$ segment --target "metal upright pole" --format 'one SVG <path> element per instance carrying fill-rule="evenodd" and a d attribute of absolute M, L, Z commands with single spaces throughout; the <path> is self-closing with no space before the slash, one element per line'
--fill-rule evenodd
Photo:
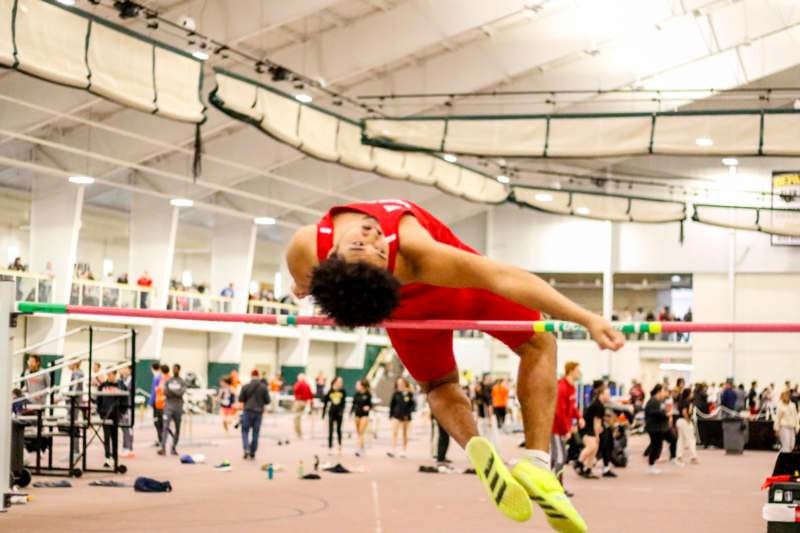
<path fill-rule="evenodd" d="M 88 372 L 87 395 L 87 404 L 89 408 L 89 412 L 91 415 L 92 391 L 92 385 L 94 380 L 93 373 L 93 330 L 92 326 L 89 326 L 88 331 L 89 336 L 88 357 Z"/>
<path fill-rule="evenodd" d="M 0 281 L 0 511 L 4 511 L 6 498 L 5 494 L 10 490 L 11 427 L 12 355 L 13 354 L 11 321 L 15 303 L 16 288 L 14 281 Z"/>
<path fill-rule="evenodd" d="M 135 423 L 135 409 L 136 405 L 135 401 L 136 393 L 136 330 L 131 328 L 131 358 L 130 362 L 131 368 L 131 385 L 129 393 L 129 400 L 130 404 L 129 409 L 129 422 L 131 435 L 133 438 L 133 430 Z"/>

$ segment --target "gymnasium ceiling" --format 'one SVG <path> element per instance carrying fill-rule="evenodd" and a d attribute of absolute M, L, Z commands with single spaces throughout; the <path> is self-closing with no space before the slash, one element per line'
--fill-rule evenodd
<path fill-rule="evenodd" d="M 411 93 L 470 93 L 478 91 L 533 91 L 714 88 L 796 86 L 800 67 L 800 4 L 791 0 L 352 0 L 153 0 L 141 3 L 176 23 L 188 16 L 195 20 L 198 32 L 252 55 L 279 63 L 349 97 Z M 0 71 L 0 129 L 30 136 L 25 140 L 0 134 L 0 156 L 29 160 L 36 164 L 112 180 L 128 189 L 96 184 L 86 189 L 86 204 L 123 212 L 129 208 L 131 188 L 155 190 L 220 206 L 222 211 L 277 217 L 279 225 L 260 228 L 260 237 L 283 243 L 296 225 L 311 223 L 332 204 L 365 199 L 400 197 L 415 201 L 452 223 L 485 211 L 489 207 L 455 198 L 433 188 L 385 178 L 314 160 L 211 108 L 202 130 L 204 152 L 218 159 L 204 162 L 202 179 L 230 189 L 226 192 L 204 189 L 147 172 L 148 168 L 167 170 L 190 178 L 194 128 L 125 108 L 81 91 L 64 88 L 12 71 Z M 507 164 L 528 170 L 511 175 L 514 183 L 561 186 L 569 173 L 651 179 L 670 184 L 697 184 L 767 190 L 769 170 L 800 167 L 795 159 L 740 158 L 737 176 L 730 175 L 719 159 L 662 156 L 589 160 L 516 160 Z M 651 95 L 572 95 L 547 104 L 540 96 L 423 98 L 367 100 L 378 112 L 392 115 L 617 110 L 672 109 L 688 106 L 746 107 L 751 104 L 702 93 L 680 94 L 677 98 L 654 101 Z M 120 20 L 108 0 L 95 7 L 87 0 L 76 0 L 76 6 L 191 51 L 186 34 L 163 24 L 159 29 L 147 28 L 144 18 Z M 213 86 L 211 67 L 222 66 L 270 84 L 269 74 L 256 74 L 252 63 L 214 54 L 206 63 L 207 93 Z M 33 170 L 0 165 L 0 187 L 29 190 Z M 210 226 L 227 217 L 217 212 L 191 207 L 181 211 L 182 222 Z M 356 118 L 364 115 L 354 106 L 333 107 L 330 95 L 305 87 L 317 104 Z M 508 173 L 498 160 L 462 159 L 464 163 L 491 173 Z M 793 106 L 797 92 L 758 105 Z M 63 151 L 63 145 L 110 158 L 112 162 Z M 286 92 L 298 92 L 290 81 L 275 85 Z M 120 129 L 119 134 L 96 128 L 96 123 Z M 597 187 L 577 180 L 573 186 Z M 126 162 L 147 167 L 132 170 Z M 50 141 L 46 147 L 33 139 Z"/>

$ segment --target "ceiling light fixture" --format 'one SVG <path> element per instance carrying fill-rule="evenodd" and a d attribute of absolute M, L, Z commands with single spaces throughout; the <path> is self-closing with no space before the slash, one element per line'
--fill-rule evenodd
<path fill-rule="evenodd" d="M 192 52 L 192 56 L 197 59 L 203 61 L 205 61 L 209 59 L 209 54 L 203 51 L 199 50 L 196 50 Z"/>
<path fill-rule="evenodd" d="M 714 144 L 712 139 L 705 137 L 700 137 L 702 138 L 697 138 L 695 141 L 698 146 L 703 147 L 710 147 Z"/>
<path fill-rule="evenodd" d="M 275 218 L 271 217 L 258 217 L 254 218 L 254 223 L 258 225 L 275 225 L 277 222 Z"/>
<path fill-rule="evenodd" d="M 75 0 L 57 0 L 58 2 L 59 3 L 66 6 L 72 6 L 75 4 Z"/>
<path fill-rule="evenodd" d="M 535 195 L 535 199 L 538 201 L 543 202 L 550 202 L 553 200 L 553 196 L 551 194 L 543 193 L 539 193 Z"/>
<path fill-rule="evenodd" d="M 94 178 L 88 176 L 82 175 L 76 175 L 68 178 L 69 182 L 76 184 L 83 185 L 90 185 L 95 182 Z"/>
<path fill-rule="evenodd" d="M 687 371 L 693 371 L 693 365 L 688 363 L 659 363 L 659 369 L 664 370 Z"/>
<path fill-rule="evenodd" d="M 443 157 L 445 161 L 450 162 L 448 163 L 453 163 L 457 162 L 457 158 L 455 155 L 451 154 L 445 154 Z"/>
<path fill-rule="evenodd" d="M 498 175 L 496 179 L 497 179 L 497 181 L 503 184 L 507 184 L 511 181 L 510 180 L 509 176 L 505 175 Z"/>
<path fill-rule="evenodd" d="M 300 93 L 295 96 L 295 99 L 300 102 L 305 104 L 310 103 L 313 101 L 313 97 L 309 95 L 304 93 Z"/>
<path fill-rule="evenodd" d="M 175 198 L 170 201 L 171 205 L 175 207 L 191 207 L 194 205 L 194 201 L 190 199 L 184 198 Z"/>
<path fill-rule="evenodd" d="M 727 166 L 735 166 L 739 163 L 737 159 L 732 157 L 722 158 L 722 163 Z"/>
<path fill-rule="evenodd" d="M 586 207 L 580 206 L 582 207 L 577 207 L 575 210 L 576 213 L 582 215 L 587 215 L 590 213 L 590 209 Z"/>
<path fill-rule="evenodd" d="M 673 275 L 671 278 L 672 283 L 680 283 L 681 279 L 682 278 L 678 275 Z"/>

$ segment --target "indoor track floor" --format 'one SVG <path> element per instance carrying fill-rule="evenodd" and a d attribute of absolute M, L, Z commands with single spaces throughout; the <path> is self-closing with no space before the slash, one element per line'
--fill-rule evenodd
<path fill-rule="evenodd" d="M 352 532 L 391 533 L 404 531 L 443 532 L 550 531 L 540 509 L 528 523 L 519 524 L 506 519 L 493 508 L 476 477 L 466 474 L 418 474 L 418 466 L 431 464 L 428 421 L 416 421 L 408 459 L 391 459 L 386 456 L 389 442 L 388 425 L 384 422 L 365 459 L 354 458 L 354 439 L 346 436 L 343 455 L 329 457 L 323 444 L 322 421 L 315 419 L 315 437 L 299 441 L 291 437 L 291 417 L 269 415 L 265 422 L 256 463 L 242 461 L 240 436 L 234 430 L 226 435 L 216 417 L 194 418 L 179 451 L 207 455 L 207 464 L 181 465 L 177 458 L 156 456 L 152 426 L 147 418 L 136 432 L 136 458 L 124 460 L 130 471 L 124 476 L 93 474 L 72 481 L 73 488 L 29 489 L 34 498 L 28 505 L 14 506 L 0 518 L 1 531 L 50 532 L 139 532 L 173 531 L 228 533 L 241 531 Z M 643 531 L 700 532 L 758 532 L 766 529 L 759 515 L 765 497 L 758 488 L 772 469 L 775 453 L 747 452 L 742 456 L 726 456 L 722 450 L 699 450 L 701 465 L 679 468 L 664 463 L 662 476 L 648 476 L 641 453 L 648 438 L 631 438 L 632 465 L 618 471 L 619 479 L 584 480 L 569 472 L 565 484 L 576 493 L 574 501 L 594 532 L 639 533 Z M 175 491 L 168 494 L 140 494 L 129 488 L 100 488 L 87 485 L 93 479 L 116 479 L 131 483 L 139 475 L 171 481 Z M 313 469 L 315 453 L 323 461 L 340 462 L 350 470 L 364 469 L 350 474 L 322 473 L 321 481 L 298 480 L 298 463 L 302 459 L 306 472 Z M 505 458 L 513 458 L 518 452 L 519 435 L 502 435 L 500 444 Z M 269 460 L 285 467 L 270 481 L 259 466 Z M 459 470 L 467 466 L 464 454 L 453 445 L 449 455 Z M 213 465 L 228 458 L 234 467 L 228 472 L 215 471 Z M 290 446 L 276 446 L 278 436 L 291 438 Z M 56 457 L 66 455 L 57 447 Z M 349 430 L 353 421 L 344 421 Z M 50 481 L 58 478 L 35 478 Z"/>

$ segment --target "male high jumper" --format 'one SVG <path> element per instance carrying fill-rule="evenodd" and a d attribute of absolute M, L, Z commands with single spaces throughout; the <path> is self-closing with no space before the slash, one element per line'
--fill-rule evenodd
<path fill-rule="evenodd" d="M 289 245 L 287 260 L 298 298 L 311 294 L 321 309 L 343 327 L 369 326 L 387 319 L 455 319 L 537 321 L 543 313 L 583 325 L 601 349 L 619 350 L 625 340 L 604 318 L 588 311 L 561 295 L 543 280 L 527 271 L 486 258 L 461 242 L 446 225 L 421 208 L 405 200 L 384 200 L 333 207 L 317 225 L 300 228 Z M 450 331 L 388 329 L 388 335 L 402 362 L 427 395 L 433 415 L 465 451 L 494 503 L 507 516 L 520 522 L 530 518 L 532 511 L 531 498 L 543 509 L 553 529 L 566 533 L 587 531 L 587 526 L 550 470 L 549 444 L 556 399 L 556 340 L 548 333 L 486 331 L 520 355 L 517 392 L 521 404 L 525 438 L 525 457 L 509 472 L 491 443 L 480 436 L 468 399 L 460 387 Z"/>

